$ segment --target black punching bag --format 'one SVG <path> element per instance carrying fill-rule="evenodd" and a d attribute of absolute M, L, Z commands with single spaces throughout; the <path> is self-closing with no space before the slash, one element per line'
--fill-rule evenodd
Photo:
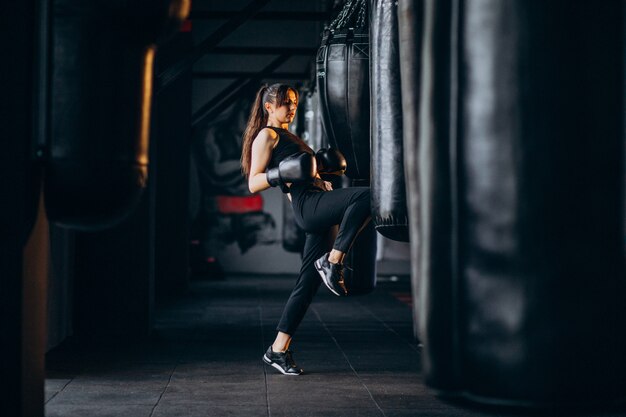
<path fill-rule="evenodd" d="M 373 221 L 377 232 L 390 239 L 405 242 L 409 240 L 409 232 L 404 175 L 403 150 L 403 136 L 402 107 L 398 37 L 397 0 L 374 0 L 371 4 L 371 21 L 370 25 L 371 53 L 371 162 L 372 166 L 371 183 Z M 406 93 L 412 94 L 411 90 Z"/>
<path fill-rule="evenodd" d="M 419 211 L 419 238 L 420 335 L 424 345 L 424 370 L 427 383 L 439 390 L 490 403 L 535 406 L 608 403 L 624 398 L 626 295 L 623 230 L 624 156 L 622 83 L 624 54 L 622 13 L 623 1 L 560 0 L 548 2 L 485 0 L 425 0 L 419 113 L 409 106 L 406 117 L 419 119 L 419 143 L 406 151 L 418 153 L 414 174 L 419 178 Z M 415 53 L 415 48 L 401 48 L 401 55 Z"/>
<path fill-rule="evenodd" d="M 317 57 L 317 76 L 323 129 L 329 140 L 331 146 L 340 150 L 346 158 L 347 164 L 346 176 L 351 180 L 351 185 L 370 185 L 370 131 L 369 46 L 369 16 L 367 10 L 368 0 L 347 0 L 338 16 L 325 31 Z M 376 287 L 376 232 L 371 222 L 359 233 L 345 259 L 345 280 L 349 295 L 358 295 L 370 293 Z"/>
<path fill-rule="evenodd" d="M 370 221 L 359 234 L 354 244 L 348 253 L 344 261 L 344 275 L 345 285 L 349 296 L 370 294 L 376 287 L 376 266 L 377 236 L 373 222 Z"/>
<path fill-rule="evenodd" d="M 413 300 L 412 306 L 413 310 L 414 335 L 420 340 L 418 321 L 419 313 L 418 292 L 420 287 L 419 272 L 419 211 L 419 179 L 417 173 L 418 162 L 419 106 L 420 97 L 421 37 L 423 26 L 422 8 L 423 0 L 418 1 L 398 1 L 398 41 L 400 61 L 402 98 L 403 128 L 403 143 L 406 190 L 407 210 L 412 216 L 409 226 L 409 234 L 413 237 L 410 247 L 411 269 L 411 284 Z"/>
<path fill-rule="evenodd" d="M 49 156 L 45 174 L 46 207 L 50 220 L 64 226 L 85 230 L 93 230 L 112 225 L 127 215 L 138 201 L 147 179 L 149 126 L 153 68 L 154 46 L 157 36 L 184 19 L 188 13 L 190 5 L 188 0 L 136 0 L 132 1 L 112 0 L 83 1 L 79 0 L 54 0 L 52 4 L 51 97 L 51 124 Z"/>
<path fill-rule="evenodd" d="M 340 14 L 330 25 L 329 29 L 324 32 L 316 61 L 318 87 L 320 98 L 320 109 L 322 113 L 322 125 L 332 147 L 340 150 L 345 156 L 347 163 L 346 175 L 352 180 L 356 180 L 355 185 L 369 185 L 370 171 L 370 153 L 369 132 L 370 128 L 369 71 L 369 31 L 366 18 L 367 0 L 348 0 Z"/>

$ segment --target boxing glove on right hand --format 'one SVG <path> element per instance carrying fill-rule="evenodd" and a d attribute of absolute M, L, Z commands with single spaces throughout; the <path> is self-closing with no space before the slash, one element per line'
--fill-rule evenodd
<path fill-rule="evenodd" d="M 285 185 L 288 183 L 306 182 L 312 180 L 315 176 L 317 168 L 315 157 L 307 152 L 302 152 L 287 157 L 279 163 L 278 167 L 267 170 L 267 180 L 271 187 L 279 186 L 284 193 L 289 193 L 289 188 Z"/>
<path fill-rule="evenodd" d="M 317 163 L 318 173 L 323 174 L 337 176 L 344 175 L 347 167 L 347 163 L 345 158 L 339 150 L 332 148 L 323 148 L 318 151 L 315 156 Z"/>

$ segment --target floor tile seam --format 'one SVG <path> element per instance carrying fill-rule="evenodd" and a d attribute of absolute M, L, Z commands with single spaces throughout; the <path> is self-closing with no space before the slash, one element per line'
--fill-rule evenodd
<path fill-rule="evenodd" d="M 398 332 L 377 316 L 367 307 L 360 301 L 356 301 L 357 304 L 370 315 L 376 319 L 379 322 L 389 331 L 395 335 L 399 339 L 409 346 L 410 348 L 418 353 L 421 353 L 420 349 L 398 333 Z"/>
<path fill-rule="evenodd" d="M 52 395 L 44 404 L 47 404 L 59 394 L 64 391 L 64 390 L 74 379 L 74 377 L 72 377 L 69 381 L 64 384 L 62 388 Z"/>
<path fill-rule="evenodd" d="M 373 395 L 369 388 L 364 382 L 350 361 L 347 355 L 338 342 L 330 330 L 326 325 L 315 307 L 311 307 L 313 312 L 320 322 L 329 336 L 332 340 L 341 353 L 356 377 L 365 389 L 373 402 L 383 417 L 387 417 L 385 413 L 376 400 Z"/>
<path fill-rule="evenodd" d="M 260 286 L 256 286 L 258 297 L 259 324 L 261 335 L 261 351 L 265 350 L 265 336 L 263 320 L 262 295 L 261 291 Z M 266 406 L 267 416 L 271 417 L 271 411 L 269 395 L 269 391 L 267 377 L 267 370 L 265 366 L 263 366 L 265 393 Z"/>
<path fill-rule="evenodd" d="M 179 361 L 177 361 L 177 362 L 172 369 L 169 376 L 168 381 L 159 396 L 156 402 L 153 406 L 151 411 L 149 415 L 149 417 L 153 416 L 156 409 L 165 393 L 170 385 L 171 382 L 174 374 L 178 366 Z"/>

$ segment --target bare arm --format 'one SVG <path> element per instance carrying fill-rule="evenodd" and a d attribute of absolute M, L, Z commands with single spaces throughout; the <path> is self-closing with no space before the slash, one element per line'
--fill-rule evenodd
<path fill-rule="evenodd" d="M 255 193 L 270 188 L 270 184 L 267 181 L 267 176 L 265 172 L 269 163 L 277 138 L 277 134 L 269 129 L 262 129 L 254 140 L 252 145 L 251 156 L 251 166 L 248 181 L 248 185 L 250 192 Z"/>

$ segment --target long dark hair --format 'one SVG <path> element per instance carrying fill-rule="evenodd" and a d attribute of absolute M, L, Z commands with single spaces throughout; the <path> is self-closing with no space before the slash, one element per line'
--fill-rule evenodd
<path fill-rule="evenodd" d="M 257 92 L 243 136 L 242 144 L 241 167 L 243 175 L 248 179 L 251 163 L 251 155 L 252 143 L 260 131 L 267 125 L 268 115 L 264 105 L 267 102 L 277 105 L 284 103 L 287 99 L 289 90 L 293 90 L 296 95 L 296 100 L 298 97 L 298 92 L 292 87 L 286 84 L 263 85 Z"/>

